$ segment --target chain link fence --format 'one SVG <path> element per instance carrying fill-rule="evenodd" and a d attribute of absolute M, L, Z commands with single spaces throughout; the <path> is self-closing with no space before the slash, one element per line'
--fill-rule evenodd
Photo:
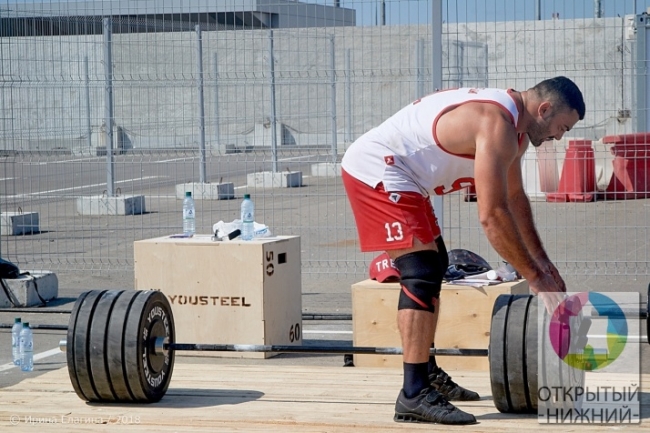
<path fill-rule="evenodd" d="M 620 2 L 616 9 L 604 9 L 599 16 L 582 2 L 521 2 L 493 0 L 497 16 L 471 1 L 361 1 L 268 2 L 264 9 L 240 12 L 228 1 L 225 10 L 208 11 L 190 3 L 173 8 L 168 1 L 157 2 L 158 11 L 107 1 L 72 5 L 0 2 L 0 211 L 5 215 L 38 215 L 38 230 L 14 235 L 4 223 L 0 239 L 0 255 L 26 269 L 48 269 L 66 275 L 107 272 L 133 278 L 133 241 L 180 232 L 182 201 L 176 189 L 187 183 L 234 184 L 234 200 L 197 200 L 197 232 L 210 233 L 214 223 L 238 218 L 240 198 L 249 192 L 256 204 L 256 219 L 268 225 L 274 234 L 301 235 L 303 280 L 319 285 L 323 278 L 355 281 L 365 277 L 371 256 L 358 251 L 355 227 L 336 167 L 349 143 L 414 99 L 433 91 L 436 74 L 440 74 L 442 87 L 510 87 L 523 90 L 546 78 L 566 74 L 582 88 L 587 104 L 587 116 L 563 141 L 527 154 L 524 171 L 540 234 L 561 271 L 581 282 L 595 278 L 625 281 L 648 275 L 648 205 L 646 199 L 559 203 L 546 201 L 546 194 L 558 190 L 570 139 L 592 140 L 596 182 L 603 191 L 613 175 L 611 146 L 603 137 L 639 132 L 637 119 L 647 109 L 637 103 L 640 58 L 634 16 L 648 8 L 644 2 Z M 445 196 L 438 211 L 448 248 L 468 248 L 497 264 L 500 258 L 489 246 L 477 220 L 476 204 L 463 193 Z M 78 204 L 86 197 L 144 197 L 144 212 L 127 215 L 91 215 Z M 257 173 L 273 173 L 283 178 L 299 173 L 298 187 L 262 187 L 250 179 Z M 441 49 L 442 63 L 436 62 L 436 48 Z"/>

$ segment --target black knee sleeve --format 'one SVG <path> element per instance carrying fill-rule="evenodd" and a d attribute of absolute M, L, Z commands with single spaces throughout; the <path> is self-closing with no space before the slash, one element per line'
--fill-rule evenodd
<path fill-rule="evenodd" d="M 398 305 L 398 310 L 407 309 L 411 309 L 435 312 L 435 307 L 439 298 L 444 271 L 441 264 L 440 255 L 437 251 L 427 250 L 402 255 L 393 261 L 400 273 L 401 290 Z"/>
<path fill-rule="evenodd" d="M 447 249 L 442 236 L 438 236 L 435 240 L 436 245 L 438 250 L 442 268 L 443 270 L 443 276 L 449 266 L 449 258 Z"/>

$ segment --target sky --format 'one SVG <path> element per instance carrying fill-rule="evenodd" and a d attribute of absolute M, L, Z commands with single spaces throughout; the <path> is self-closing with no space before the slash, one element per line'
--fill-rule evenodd
<path fill-rule="evenodd" d="M 553 13 L 559 13 L 560 19 L 593 18 L 596 1 L 600 3 L 603 17 L 621 16 L 636 13 L 644 12 L 650 5 L 650 0 L 442 0 L 443 8 L 443 21 L 449 22 L 503 21 L 522 20 L 532 20 L 536 18 L 536 4 L 541 4 L 541 19 L 551 19 Z M 381 4 L 385 4 L 386 25 L 413 24 L 428 24 L 431 20 L 431 0 L 339 0 L 341 7 L 356 9 L 357 13 L 357 26 L 374 26 L 382 23 Z M 0 7 L 13 3 L 54 3 L 80 0 L 0 0 Z M 333 6 L 336 0 L 300 0 L 304 2 Z M 233 5 L 246 3 L 246 0 L 211 0 L 217 2 L 223 1 Z M 173 1 L 182 4 L 193 0 L 154 0 L 162 3 Z M 137 0 L 129 0 L 136 4 Z"/>
<path fill-rule="evenodd" d="M 445 22 L 532 20 L 536 18 L 536 7 L 538 0 L 442 0 L 443 6 L 443 18 Z M 391 25 L 413 23 L 425 24 L 431 22 L 431 0 L 384 0 L 386 11 L 386 24 Z M 587 18 L 594 18 L 596 0 L 539 0 L 541 7 L 541 19 L 551 19 L 554 12 L 559 13 L 560 19 Z M 381 22 L 381 6 L 382 0 L 340 0 L 342 7 L 357 9 L 357 25 L 375 25 Z M 650 0 L 600 0 L 601 9 L 603 17 L 613 17 L 621 15 L 633 14 L 635 6 L 638 13 L 645 11 L 650 5 Z M 335 0 L 302 0 L 307 2 L 332 5 Z"/>

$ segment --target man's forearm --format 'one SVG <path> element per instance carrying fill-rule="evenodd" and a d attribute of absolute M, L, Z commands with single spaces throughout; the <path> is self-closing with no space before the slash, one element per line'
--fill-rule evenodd
<path fill-rule="evenodd" d="M 531 256 L 538 261 L 548 261 L 549 259 L 535 226 L 529 199 L 523 192 L 510 199 L 509 204 L 519 232 L 523 242 L 527 248 Z"/>
<path fill-rule="evenodd" d="M 536 278 L 543 272 L 537 259 L 532 255 L 521 234 L 516 220 L 509 206 L 498 208 L 492 208 L 480 217 L 482 226 L 487 237 L 493 248 L 521 274 L 528 279 L 532 279 Z"/>

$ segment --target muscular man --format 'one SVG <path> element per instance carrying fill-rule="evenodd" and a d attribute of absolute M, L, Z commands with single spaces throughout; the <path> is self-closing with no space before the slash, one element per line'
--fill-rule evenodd
<path fill-rule="evenodd" d="M 455 407 L 448 400 L 478 400 L 478 395 L 457 385 L 429 357 L 429 349 L 433 341 L 439 307 L 438 301 L 447 259 L 447 255 L 429 195 L 443 195 L 475 184 L 480 222 L 489 241 L 497 252 L 526 278 L 533 293 L 567 291 L 564 282 L 546 253 L 534 225 L 530 204 L 523 188 L 521 160 L 530 142 L 537 147 L 545 141 L 559 139 L 585 116 L 585 104 L 579 88 L 567 77 L 557 77 L 543 81 L 527 91 L 467 88 L 440 91 L 417 100 L 362 136 L 351 145 L 342 159 L 343 181 L 356 222 L 362 251 L 387 251 L 400 273 L 401 289 L 398 308 L 398 326 L 402 340 L 404 368 L 403 388 L 397 399 L 394 420 L 402 422 L 432 422 L 448 424 L 470 424 L 476 422 L 475 417 Z"/>

